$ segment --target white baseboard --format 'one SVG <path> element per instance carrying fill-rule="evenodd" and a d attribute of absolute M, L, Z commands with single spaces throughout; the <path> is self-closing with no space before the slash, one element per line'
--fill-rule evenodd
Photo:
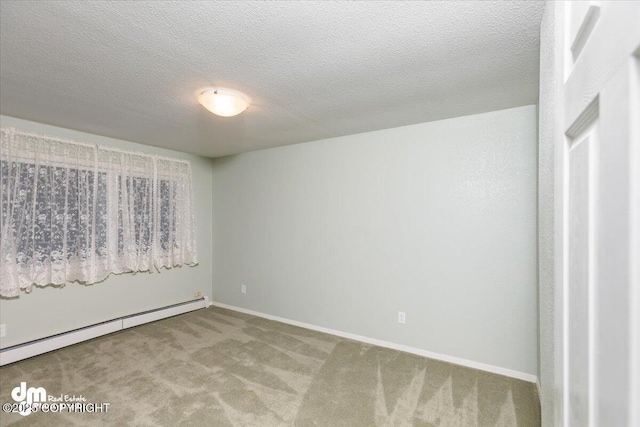
<path fill-rule="evenodd" d="M 207 307 L 207 301 L 204 299 L 199 299 L 193 301 L 146 312 L 122 318 L 122 329 L 126 329 L 165 318 L 174 316 Z"/>
<path fill-rule="evenodd" d="M 414 354 L 459 365 L 493 373 L 537 384 L 538 380 L 537 376 L 530 374 L 505 368 L 474 361 L 429 351 L 404 345 L 394 343 L 341 331 L 331 329 L 263 313 L 214 301 L 211 305 L 236 311 L 304 328 L 370 344 Z"/>
<path fill-rule="evenodd" d="M 0 366 L 15 362 L 55 350 L 84 341 L 142 324 L 151 322 L 207 307 L 209 302 L 204 297 L 199 299 L 119 318 L 49 337 L 10 347 L 0 350 Z"/>
<path fill-rule="evenodd" d="M 4 349 L 0 352 L 0 366 L 52 351 L 64 347 L 104 335 L 121 330 L 122 328 L 122 319 L 117 319 L 77 330 L 38 340 L 33 342 Z"/>

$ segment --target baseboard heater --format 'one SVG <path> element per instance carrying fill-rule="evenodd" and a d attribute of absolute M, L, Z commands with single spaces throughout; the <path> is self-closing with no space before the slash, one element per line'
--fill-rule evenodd
<path fill-rule="evenodd" d="M 204 308 L 209 306 L 208 296 L 198 299 L 126 316 L 40 339 L 17 345 L 0 350 L 0 366 L 8 364 L 58 349 L 108 334 L 143 324 Z"/>

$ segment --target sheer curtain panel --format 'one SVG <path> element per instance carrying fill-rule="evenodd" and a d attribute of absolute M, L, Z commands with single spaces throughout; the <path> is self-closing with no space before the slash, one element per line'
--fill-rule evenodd
<path fill-rule="evenodd" d="M 62 285 L 74 281 L 89 284 L 103 280 L 112 273 L 147 271 L 197 264 L 196 238 L 190 162 L 82 143 L 18 131 L 12 128 L 2 128 L 0 147 L 0 297 L 16 297 L 23 291 L 30 292 L 31 286 Z"/>

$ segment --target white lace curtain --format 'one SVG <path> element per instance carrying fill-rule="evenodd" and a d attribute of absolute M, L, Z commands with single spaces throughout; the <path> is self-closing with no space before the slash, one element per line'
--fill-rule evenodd
<path fill-rule="evenodd" d="M 112 273 L 147 271 L 197 264 L 196 238 L 190 162 L 115 149 L 22 132 L 12 128 L 2 128 L 0 147 L 0 297 L 16 297 L 21 290 L 29 292 L 32 286 L 61 285 L 75 281 L 90 284 L 103 280 Z"/>

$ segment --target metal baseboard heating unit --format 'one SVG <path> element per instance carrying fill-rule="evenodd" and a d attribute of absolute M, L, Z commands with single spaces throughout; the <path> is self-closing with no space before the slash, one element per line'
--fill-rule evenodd
<path fill-rule="evenodd" d="M 122 317 L 63 333 L 32 341 L 0 350 L 0 366 L 8 364 L 88 340 L 143 324 L 204 308 L 209 306 L 208 296 L 198 299 Z"/>

